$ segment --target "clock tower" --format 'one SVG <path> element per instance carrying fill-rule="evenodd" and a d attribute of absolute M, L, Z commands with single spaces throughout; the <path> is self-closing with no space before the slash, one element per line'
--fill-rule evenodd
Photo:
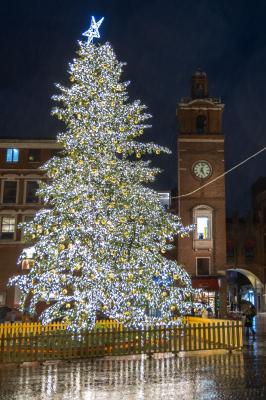
<path fill-rule="evenodd" d="M 178 213 L 184 225 L 195 224 L 195 229 L 189 238 L 179 238 L 178 247 L 178 260 L 186 269 L 192 277 L 193 286 L 203 289 L 205 303 L 212 307 L 213 311 L 218 315 L 225 312 L 226 295 L 222 277 L 226 261 L 225 189 L 223 177 L 207 185 L 205 185 L 224 173 L 224 136 L 222 132 L 222 117 L 224 106 L 220 99 L 214 98 L 209 96 L 207 73 L 197 70 L 192 77 L 190 97 L 181 99 L 177 107 L 177 116 L 179 128 L 178 145 Z M 221 300 L 223 303 L 221 311 Z"/>

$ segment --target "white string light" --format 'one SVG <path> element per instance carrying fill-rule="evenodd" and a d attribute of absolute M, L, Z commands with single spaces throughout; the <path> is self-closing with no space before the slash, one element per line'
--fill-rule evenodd
<path fill-rule="evenodd" d="M 240 166 L 244 164 L 250 160 L 251 159 L 255 157 L 259 154 L 266 150 L 266 147 L 264 147 L 241 162 L 236 165 L 217 177 L 203 185 L 196 189 L 188 193 L 176 196 L 170 197 L 173 199 L 179 199 L 185 197 L 187 197 L 199 191 L 208 186 L 214 182 L 220 179 Z"/>

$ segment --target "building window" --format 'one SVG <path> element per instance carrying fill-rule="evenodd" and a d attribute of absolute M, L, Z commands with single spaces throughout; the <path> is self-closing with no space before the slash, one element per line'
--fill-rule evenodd
<path fill-rule="evenodd" d="M 27 181 L 26 184 L 26 191 L 25 202 L 28 203 L 38 203 L 39 201 L 39 199 L 36 193 L 39 187 L 38 182 L 36 181 Z"/>
<path fill-rule="evenodd" d="M 34 215 L 26 215 L 24 216 L 23 217 L 23 223 L 27 223 L 31 222 L 34 218 Z M 22 240 L 25 234 L 25 232 L 22 226 L 21 231 Z"/>
<path fill-rule="evenodd" d="M 16 203 L 17 197 L 17 181 L 4 181 L 3 196 L 3 203 L 6 203 L 11 204 Z"/>
<path fill-rule="evenodd" d="M 235 249 L 234 248 L 234 244 L 232 240 L 228 240 L 226 246 L 227 257 L 230 258 L 234 258 Z"/>
<path fill-rule="evenodd" d="M 14 239 L 15 235 L 16 219 L 15 217 L 2 217 L 1 220 L 1 239 Z"/>
<path fill-rule="evenodd" d="M 209 275 L 210 273 L 210 258 L 206 257 L 198 257 L 196 260 L 196 274 L 199 275 Z"/>
<path fill-rule="evenodd" d="M 6 150 L 6 162 L 15 163 L 19 161 L 19 149 L 14 148 L 10 148 Z"/>
<path fill-rule="evenodd" d="M 28 161 L 31 162 L 39 162 L 41 158 L 41 150 L 39 149 L 29 149 L 28 156 Z"/>
<path fill-rule="evenodd" d="M 199 115 L 198 117 L 197 115 L 196 122 L 196 132 L 199 134 L 203 134 L 205 132 L 206 124 L 206 117 L 203 115 Z"/>
<path fill-rule="evenodd" d="M 246 240 L 244 244 L 244 252 L 246 260 L 250 260 L 254 258 L 254 253 L 255 244 L 253 240 Z"/>
<path fill-rule="evenodd" d="M 0 293 L 0 306 L 2 306 L 6 304 L 6 292 L 2 291 Z M 2 318 L 0 317 L 0 322 L 4 322 L 2 321 L 1 320 Z"/>
<path fill-rule="evenodd" d="M 15 285 L 14 298 L 14 304 L 17 308 L 19 306 L 22 295 L 22 292 L 20 288 L 16 286 Z"/>
<path fill-rule="evenodd" d="M 159 192 L 160 202 L 163 207 L 168 210 L 169 208 L 170 210 L 170 205 L 171 201 L 170 203 L 171 198 L 170 196 L 170 192 Z"/>

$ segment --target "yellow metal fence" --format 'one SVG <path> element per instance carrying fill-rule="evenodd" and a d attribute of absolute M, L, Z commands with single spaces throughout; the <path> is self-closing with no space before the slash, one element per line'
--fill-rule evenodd
<path fill-rule="evenodd" d="M 17 363 L 33 361 L 62 360 L 81 359 L 108 356 L 115 356 L 141 354 L 168 353 L 177 354 L 181 352 L 194 351 L 225 349 L 230 351 L 241 348 L 241 343 L 240 338 L 242 334 L 242 326 L 238 321 L 212 324 L 197 324 L 167 327 L 163 326 L 153 327 L 144 327 L 141 329 L 129 329 L 125 327 L 122 329 L 111 329 L 107 328 L 90 331 L 83 331 L 78 334 L 74 334 L 66 330 L 57 330 L 38 333 L 28 333 L 8 334 L 0 336 L 0 363 Z"/>
<path fill-rule="evenodd" d="M 227 346 L 231 343 L 238 343 L 240 349 L 243 347 L 243 329 L 242 322 L 239 321 L 237 325 L 233 320 L 216 319 L 212 319 L 199 317 L 193 317 L 189 316 L 184 318 L 184 323 L 194 328 L 194 335 L 200 340 L 204 340 L 206 335 L 206 340 L 215 343 L 219 343 L 223 344 Z M 222 328 L 227 325 L 227 330 Z"/>
<path fill-rule="evenodd" d="M 61 322 L 56 322 L 50 323 L 46 325 L 43 325 L 39 322 L 16 322 L 12 323 L 0 323 L 0 336 L 4 337 L 12 335 L 16 335 L 21 334 L 23 335 L 28 334 L 36 334 L 44 332 L 50 332 L 62 330 L 66 330 L 67 325 Z M 122 324 L 116 321 L 112 320 L 98 320 L 95 325 L 95 329 L 111 329 L 122 330 Z"/>

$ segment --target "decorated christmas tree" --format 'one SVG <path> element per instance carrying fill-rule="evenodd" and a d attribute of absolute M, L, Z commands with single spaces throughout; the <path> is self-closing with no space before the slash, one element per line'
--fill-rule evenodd
<path fill-rule="evenodd" d="M 31 269 L 27 275 L 13 277 L 10 284 L 19 286 L 22 292 L 22 305 L 27 303 L 32 314 L 40 301 L 46 301 L 47 307 L 40 317 L 45 324 L 57 319 L 66 322 L 72 331 L 93 327 L 99 312 L 128 326 L 140 326 L 144 324 L 172 323 L 173 314 L 181 315 L 190 311 L 192 290 L 189 276 L 182 267 L 165 257 L 165 253 L 171 248 L 176 234 L 188 234 L 189 228 L 183 227 L 178 217 L 166 211 L 160 201 L 159 194 L 149 187 L 160 170 L 150 167 L 150 161 L 142 160 L 151 154 L 170 153 L 167 149 L 152 143 L 142 143 L 139 138 L 147 127 L 146 120 L 150 118 L 140 101 L 129 102 L 127 92 L 128 82 L 121 81 L 123 63 L 118 61 L 110 44 L 97 45 L 92 42 L 93 37 L 99 37 L 98 28 L 102 21 L 96 22 L 93 17 L 91 28 L 84 34 L 89 37 L 87 42 L 79 42 L 78 57 L 72 61 L 69 72 L 70 83 L 68 87 L 57 85 L 60 93 L 53 98 L 59 104 L 52 112 L 65 123 L 66 130 L 58 135 L 58 142 L 63 149 L 61 153 L 48 161 L 42 168 L 47 172 L 48 181 L 40 185 L 39 194 L 43 199 L 45 207 L 37 213 L 32 222 L 25 224 L 23 228 L 27 241 L 34 246 Z M 21 256 L 20 261 L 26 257 L 26 250 Z"/>

